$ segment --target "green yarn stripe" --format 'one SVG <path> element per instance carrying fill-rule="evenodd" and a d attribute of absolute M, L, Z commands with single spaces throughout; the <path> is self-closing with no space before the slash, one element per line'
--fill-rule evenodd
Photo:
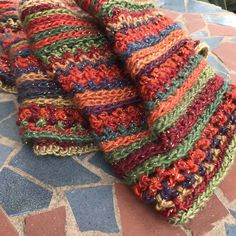
<path fill-rule="evenodd" d="M 109 163 L 113 163 L 117 162 L 122 159 L 124 159 L 133 152 L 138 149 L 143 147 L 146 144 L 150 142 L 155 140 L 156 138 L 156 136 L 148 137 L 146 137 L 138 141 L 131 144 L 126 147 L 122 147 L 118 148 L 113 151 L 106 154 L 105 158 Z"/>
<path fill-rule="evenodd" d="M 111 128 L 107 127 L 104 128 L 104 135 L 100 136 L 98 136 L 94 131 L 94 136 L 97 141 L 104 141 L 113 140 L 117 138 L 118 137 L 125 137 L 125 136 L 134 134 L 139 133 L 147 129 L 147 125 L 145 124 L 140 125 L 142 126 L 137 126 L 137 124 L 133 123 L 131 123 L 127 129 L 124 125 L 119 125 L 117 129 L 117 131 L 113 131 Z"/>
<path fill-rule="evenodd" d="M 142 11 L 148 9 L 154 8 L 154 5 L 150 3 L 139 3 L 131 1 L 109 0 L 106 2 L 99 8 L 98 15 L 100 17 L 111 17 L 114 13 L 113 11 L 116 7 L 120 9 L 130 11 L 128 12 L 135 11 Z"/>
<path fill-rule="evenodd" d="M 80 137 L 79 135 L 67 134 L 56 134 L 52 132 L 48 131 L 36 132 L 31 131 L 27 131 L 24 133 L 23 140 L 34 139 L 46 138 L 51 139 L 56 139 L 62 141 L 70 141 L 72 140 L 76 142 L 76 141 L 83 142 L 92 142 L 93 140 L 94 139 L 90 136 L 86 136 Z"/>
<path fill-rule="evenodd" d="M 23 25 L 26 26 L 30 23 L 30 21 L 46 16 L 53 15 L 53 16 L 58 15 L 73 15 L 71 16 L 75 15 L 69 10 L 60 8 L 58 9 L 51 9 L 47 10 L 34 13 L 31 14 L 26 16 L 23 22 Z"/>
<path fill-rule="evenodd" d="M 91 36 L 80 38 L 82 37 L 72 38 L 66 39 L 55 42 L 47 46 L 36 51 L 35 50 L 35 55 L 39 58 L 45 63 L 49 64 L 49 58 L 52 54 L 58 57 L 59 58 L 61 58 L 65 52 L 69 52 L 73 54 L 77 54 L 77 49 L 81 49 L 85 51 L 86 51 L 91 47 L 93 46 L 99 48 L 104 47 L 104 43 L 107 41 L 103 35 L 93 35 L 95 36 Z"/>
<path fill-rule="evenodd" d="M 30 40 L 32 42 L 36 42 L 43 39 L 63 33 L 71 31 L 85 30 L 89 30 L 94 29 L 94 27 L 84 26 L 62 26 L 60 27 L 59 27 L 51 29 L 41 32 L 38 33 L 33 36 Z"/>
<path fill-rule="evenodd" d="M 194 84 L 192 88 L 186 92 L 181 100 L 176 107 L 158 119 L 153 126 L 153 129 L 158 132 L 162 132 L 173 125 L 181 116 L 185 114 L 189 106 L 193 103 L 195 98 L 200 94 L 210 80 L 214 78 L 215 74 L 214 70 L 209 66 L 207 66 L 202 72 L 199 77 L 198 81 Z"/>
<path fill-rule="evenodd" d="M 191 131 L 183 141 L 173 150 L 166 154 L 154 156 L 143 163 L 134 170 L 128 173 L 124 179 L 127 184 L 130 185 L 138 181 L 141 175 L 145 174 L 148 175 L 154 172 L 157 167 L 167 168 L 174 162 L 186 156 L 188 151 L 192 148 L 194 144 L 200 137 L 202 132 L 206 125 L 209 121 L 213 114 L 221 103 L 224 95 L 229 89 L 228 83 L 225 83 L 222 87 L 217 94 L 216 98 L 213 103 L 211 103 L 194 125 Z"/>
<path fill-rule="evenodd" d="M 111 152 L 106 156 L 106 160 L 111 163 L 113 163 L 125 158 L 135 150 L 140 148 L 149 142 L 154 141 L 156 138 L 157 137 L 153 135 L 152 137 L 141 140 L 130 145 L 130 147 L 122 147 L 116 150 L 115 152 Z M 208 68 L 204 70 L 210 72 L 207 78 L 209 78 L 204 82 L 210 81 L 208 80 L 212 78 L 210 75 L 214 76 L 214 72 L 212 69 Z M 189 103 L 194 99 L 191 99 L 196 97 L 192 95 L 191 94 L 190 99 L 188 97 Z M 175 123 L 177 119 L 187 111 L 185 110 L 184 110 L 181 115 L 177 116 L 179 117 L 172 123 Z M 174 113 L 172 117 L 171 115 L 171 123 L 174 116 Z M 204 71 L 203 73 L 202 71 L 202 76 L 205 75 Z M 168 128 L 168 123 L 166 124 L 164 123 L 163 125 L 167 125 Z M 204 81 L 204 78 L 202 78 L 202 81 Z M 160 130 L 161 133 L 164 129 L 162 131 L 160 128 L 161 132 Z M 202 83 L 201 81 L 200 84 Z M 192 96 L 194 97 L 191 97 Z"/>
<path fill-rule="evenodd" d="M 149 142 L 153 141 L 156 139 L 156 135 L 152 135 L 152 137 L 145 138 L 136 142 L 133 143 L 127 147 L 121 147 L 117 149 L 113 152 L 111 152 L 106 155 L 106 159 L 109 163 L 113 163 L 118 161 L 122 159 L 124 159 L 134 151 L 142 147 Z M 177 80 L 176 78 L 176 82 L 178 82 L 183 83 L 186 78 L 187 77 L 188 77 L 192 70 L 193 71 L 201 61 L 202 60 L 202 56 L 198 55 L 195 56 L 191 57 L 189 61 L 190 65 L 186 66 L 185 67 L 186 71 L 181 73 L 182 77 L 182 78 Z M 176 88 L 180 86 L 176 83 Z M 180 81 L 181 79 L 184 80 L 181 82 Z"/>
<path fill-rule="evenodd" d="M 153 101 L 149 101 L 145 102 L 145 108 L 149 110 L 153 110 L 157 105 L 158 102 L 162 101 L 167 100 L 168 96 L 170 95 L 174 95 L 177 88 L 181 87 L 181 86 L 186 80 L 189 76 L 199 64 L 202 60 L 203 58 L 202 56 L 197 54 L 197 55 L 190 57 L 190 58 L 187 65 L 184 65 L 183 71 L 182 72 L 178 72 L 177 77 L 177 78 L 172 79 L 172 84 L 170 87 L 167 83 L 165 86 L 166 91 L 164 92 L 159 91 L 157 94 L 158 98 Z"/>
<path fill-rule="evenodd" d="M 191 208 L 186 211 L 179 211 L 177 215 L 177 218 L 172 218 L 168 221 L 172 224 L 183 224 L 188 222 L 189 220 L 194 218 L 194 217 L 201 209 L 209 199 L 214 193 L 214 191 L 220 183 L 223 180 L 234 161 L 236 150 L 236 138 L 235 136 L 233 140 L 232 140 L 230 145 L 225 154 L 224 161 L 222 162 L 222 166 L 209 183 L 207 188 L 205 190 L 194 202 Z"/>

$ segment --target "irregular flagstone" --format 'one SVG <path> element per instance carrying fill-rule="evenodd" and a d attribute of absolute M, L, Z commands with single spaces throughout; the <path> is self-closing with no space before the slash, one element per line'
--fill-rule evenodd
<path fill-rule="evenodd" d="M 227 69 L 217 57 L 212 55 L 213 54 L 209 54 L 208 57 L 208 61 L 211 66 L 215 68 L 218 73 L 219 74 L 223 76 L 225 78 L 227 78 L 228 74 L 229 73 Z"/>
<path fill-rule="evenodd" d="M 236 164 L 235 162 L 229 171 L 223 182 L 219 186 L 222 191 L 224 195 L 227 199 L 229 202 L 233 202 L 236 198 L 236 181 L 234 181 L 236 178 Z"/>
<path fill-rule="evenodd" d="M 118 203 L 123 233 L 122 236 L 186 236 L 186 234 L 180 227 L 176 227 L 171 225 L 160 215 L 153 209 L 149 206 L 144 203 L 140 202 L 140 200 L 135 197 L 128 187 L 122 184 L 115 184 L 115 190 Z"/>
<path fill-rule="evenodd" d="M 99 186 L 92 188 L 87 188 L 76 190 L 70 191 L 66 191 L 66 196 L 69 202 L 75 217 L 80 230 L 81 232 L 88 231 L 100 231 L 106 233 L 115 233 L 119 232 L 119 228 L 118 228 L 115 216 L 113 198 L 112 190 L 112 186 Z"/>
<path fill-rule="evenodd" d="M 220 14 L 210 14 L 204 15 L 204 16 L 208 22 L 217 24 L 222 25 L 234 27 L 236 28 L 236 14 L 235 16 L 232 12 L 232 14 L 222 15 L 224 14 L 218 15 Z"/>
<path fill-rule="evenodd" d="M 215 24 L 209 23 L 208 25 L 208 29 L 209 31 L 211 36 L 229 36 L 231 37 L 236 35 L 236 28 L 234 27 L 226 26 Z"/>
<path fill-rule="evenodd" d="M 19 235 L 12 223 L 11 223 L 9 219 L 4 212 L 0 209 L 0 235 L 3 236 L 17 236 Z"/>
<path fill-rule="evenodd" d="M 232 224 L 226 224 L 228 223 L 225 224 L 226 236 L 235 236 L 236 234 L 236 225 Z"/>
<path fill-rule="evenodd" d="M 200 13 L 215 12 L 213 13 L 218 12 L 222 12 L 223 10 L 219 7 L 215 5 L 211 4 L 212 5 L 208 4 L 202 2 L 193 0 L 189 0 L 187 4 L 187 12 L 196 13 Z"/>
<path fill-rule="evenodd" d="M 100 181 L 100 177 L 94 174 L 71 158 L 69 157 L 63 158 L 59 158 L 54 156 L 40 157 L 35 155 L 32 150 L 29 146 L 24 146 L 20 152 L 15 157 L 10 164 L 17 167 L 33 176 L 43 182 L 50 185 L 59 187 L 60 186 L 65 186 L 70 185 L 68 186 L 96 183 Z"/>
<path fill-rule="evenodd" d="M 113 175 L 113 171 L 112 171 L 111 167 L 105 160 L 104 154 L 102 152 L 98 152 L 88 161 L 92 164 L 98 167 L 108 174 Z"/>
<path fill-rule="evenodd" d="M 229 69 L 236 71 L 236 43 L 234 42 L 223 42 L 225 43 L 221 43 L 219 47 L 214 50 L 214 52 L 224 63 Z"/>
<path fill-rule="evenodd" d="M 229 210 L 231 215 L 235 218 L 236 218 L 236 211 L 229 209 L 231 210 Z"/>
<path fill-rule="evenodd" d="M 13 101 L 9 101 L 5 102 L 0 102 L 0 121 L 6 117 L 8 116 L 15 111 L 15 105 Z"/>
<path fill-rule="evenodd" d="M 176 11 L 181 12 L 185 12 L 186 8 L 185 10 L 185 2 L 184 0 L 180 0 L 176 1 L 176 0 L 175 1 L 171 0 L 162 0 L 160 1 L 159 1 L 158 5 L 159 7 L 167 9 Z"/>
<path fill-rule="evenodd" d="M 52 196 L 52 193 L 21 176 L 6 168 L 4 168 L 0 173 L 0 203 L 4 210 L 10 215 L 17 215 L 28 212 L 37 210 L 48 207 Z"/>
<path fill-rule="evenodd" d="M 225 207 L 220 201 L 216 195 L 213 195 L 210 200 L 202 210 L 195 216 L 193 220 L 192 220 L 184 226 L 193 232 L 193 236 L 200 236 L 206 235 L 207 231 L 208 232 L 215 227 L 214 223 L 218 221 L 227 216 L 229 212 L 228 211 Z"/>
<path fill-rule="evenodd" d="M 3 163 L 4 163 L 8 156 L 11 152 L 13 149 L 13 148 L 0 144 L 0 168 Z"/>
<path fill-rule="evenodd" d="M 199 39 L 203 38 L 208 36 L 208 32 L 204 31 L 197 31 L 199 32 L 195 32 L 191 34 L 191 37 Z"/>
<path fill-rule="evenodd" d="M 160 12 L 161 12 L 172 19 L 173 20 L 174 20 L 181 14 L 176 13 L 178 12 L 168 10 L 161 8 L 160 7 Z"/>
<path fill-rule="evenodd" d="M 19 134 L 19 129 L 16 124 L 17 117 L 15 116 L 17 115 L 14 115 L 12 116 L 0 123 L 0 135 L 4 136 L 11 139 L 15 141 L 21 142 L 21 140 Z"/>
<path fill-rule="evenodd" d="M 209 46 L 210 50 L 212 50 L 218 47 L 218 46 L 223 39 L 223 37 L 211 37 L 203 39 L 203 42 L 207 44 Z"/>
<path fill-rule="evenodd" d="M 205 23 L 202 17 L 198 14 L 191 14 L 187 13 L 183 15 L 184 21 L 189 33 L 192 33 L 197 31 L 200 30 L 205 27 Z"/>
<path fill-rule="evenodd" d="M 236 74 L 230 74 L 230 79 L 231 83 L 235 84 L 236 86 Z"/>
<path fill-rule="evenodd" d="M 65 226 L 66 224 L 66 220 L 65 207 L 60 207 L 50 211 L 33 215 L 26 217 L 25 222 L 25 231 L 27 236 L 66 236 Z"/>

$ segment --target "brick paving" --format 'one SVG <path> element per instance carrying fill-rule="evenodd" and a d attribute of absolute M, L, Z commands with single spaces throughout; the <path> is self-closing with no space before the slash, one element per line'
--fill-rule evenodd
<path fill-rule="evenodd" d="M 236 236 L 236 163 L 232 168 L 225 180 L 215 192 L 215 194 L 202 211 L 189 223 L 180 227 L 173 227 L 167 223 L 151 209 L 139 202 L 128 189 L 113 176 L 109 166 L 105 163 L 101 153 L 94 153 L 84 156 L 59 159 L 55 157 L 42 158 L 36 157 L 28 147 L 21 144 L 17 128 L 15 124 L 17 107 L 16 98 L 12 95 L 0 93 L 0 201 L 1 205 L 0 212 L 0 236 L 13 236 L 17 235 L 36 236 L 65 236 L 84 236 L 104 236 L 108 235 L 117 236 L 141 236 L 145 235 L 152 236 L 164 236 L 168 235 L 185 236 Z M 192 36 L 208 44 L 212 51 L 208 57 L 209 63 L 215 67 L 227 80 L 230 76 L 232 81 L 236 84 L 236 15 L 225 11 L 216 6 L 192 0 L 158 0 L 157 5 L 163 13 L 180 22 Z"/>

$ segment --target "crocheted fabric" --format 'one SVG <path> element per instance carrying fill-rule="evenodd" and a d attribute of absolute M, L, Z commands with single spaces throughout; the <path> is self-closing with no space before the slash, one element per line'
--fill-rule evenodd
<path fill-rule="evenodd" d="M 105 154 L 107 160 L 112 166 L 116 174 L 128 184 L 139 198 L 152 205 L 173 224 L 183 224 L 195 215 L 213 193 L 215 188 L 223 178 L 233 162 L 233 156 L 236 152 L 235 122 L 236 118 L 236 88 L 224 81 L 207 63 L 201 54 L 205 52 L 197 42 L 187 37 L 184 31 L 167 17 L 163 16 L 150 4 L 139 4 L 131 2 L 114 0 L 77 0 L 78 4 L 99 22 L 105 34 L 89 19 L 78 14 L 79 10 L 72 1 L 52 0 L 24 0 L 20 5 L 21 21 L 34 54 L 54 83 L 58 83 L 76 107 L 77 113 L 88 122 L 88 128 L 93 140 Z"/>
<path fill-rule="evenodd" d="M 17 12 L 18 2 L 13 0 L 9 1 L 0 1 L 1 17 L 0 27 L 1 31 L 0 39 L 2 50 L 0 69 L 1 86 L 4 90 L 13 92 L 17 86 L 19 107 L 17 124 L 20 126 L 20 133 L 25 143 L 32 142 L 34 151 L 39 155 L 47 155 L 52 154 L 62 156 L 70 156 L 74 154 L 80 154 L 97 150 L 94 144 L 89 131 L 85 128 L 86 122 L 79 114 L 65 92 L 61 88 L 59 84 L 52 76 L 48 75 L 33 54 L 28 41 L 21 27 Z"/>
<path fill-rule="evenodd" d="M 107 158 L 112 162 L 123 159 L 135 150 L 145 143 L 149 142 L 149 130 L 148 132 L 143 106 L 131 79 L 120 67 L 116 58 L 109 47 L 109 43 L 104 35 L 97 29 L 95 24 L 79 16 L 73 11 L 65 6 L 61 1 L 38 1 L 32 4 L 32 1 L 25 1 L 21 6 L 21 18 L 35 54 L 42 62 L 47 71 L 53 73 L 62 86 L 65 91 L 70 94 L 79 111 L 89 122 L 94 139 L 98 144 L 101 150 L 107 154 Z"/>
<path fill-rule="evenodd" d="M 0 87 L 1 89 L 10 93 L 14 93 L 16 92 L 15 83 L 15 78 L 10 68 L 10 64 L 8 55 L 1 49 L 0 52 Z M 14 21 L 11 17 L 13 5 L 9 2 L 2 2 L 1 0 L 0 5 L 0 35 L 4 34 L 6 30 L 4 26 L 9 27 L 11 23 L 14 23 Z M 12 14 L 15 15 L 15 12 Z M 8 9 L 10 10 L 5 10 Z"/>

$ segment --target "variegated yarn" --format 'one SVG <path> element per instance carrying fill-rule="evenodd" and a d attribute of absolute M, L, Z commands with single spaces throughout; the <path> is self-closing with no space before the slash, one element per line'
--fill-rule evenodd
<path fill-rule="evenodd" d="M 36 153 L 56 153 L 61 156 L 90 151 L 96 148 L 104 152 L 106 161 L 110 163 L 116 174 L 128 184 L 139 198 L 150 204 L 173 224 L 182 224 L 193 218 L 209 198 L 232 164 L 236 149 L 236 88 L 225 81 L 210 67 L 204 57 L 208 49 L 198 42 L 189 38 L 179 25 L 160 13 L 152 4 L 113 0 L 77 0 L 77 5 L 74 1 L 52 0 L 23 0 L 19 5 L 20 22 L 15 12 L 18 5 L 15 0 L 0 1 L 2 23 L 1 42 L 3 50 L 0 76 L 3 88 L 13 90 L 16 83 L 20 105 L 18 121 L 24 140 L 32 140 Z M 88 14 L 82 13 L 80 7 Z M 11 3 L 14 7 L 6 6 Z"/>

